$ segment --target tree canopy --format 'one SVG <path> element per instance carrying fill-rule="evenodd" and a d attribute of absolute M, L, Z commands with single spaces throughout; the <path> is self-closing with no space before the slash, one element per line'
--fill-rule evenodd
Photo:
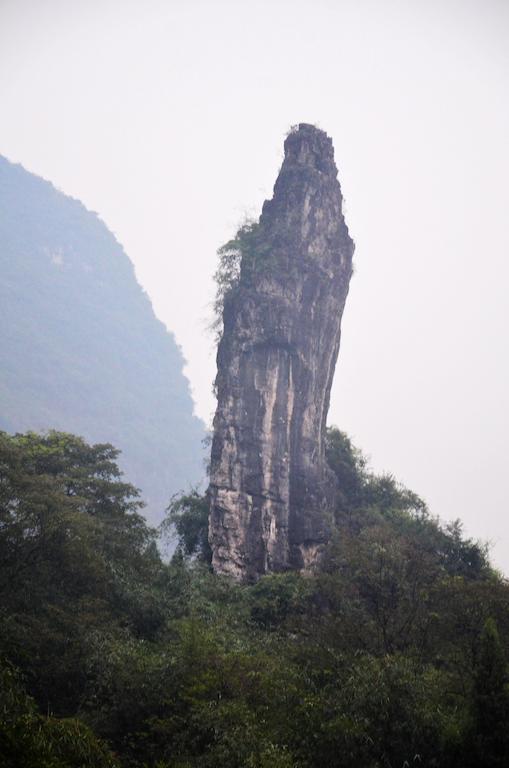
<path fill-rule="evenodd" d="M 390 476 L 377 477 L 346 435 L 331 429 L 327 443 L 329 461 L 343 488 L 335 513 L 335 530 L 319 568 L 308 575 L 292 572 L 269 575 L 252 585 L 239 585 L 211 573 L 207 536 L 207 500 L 196 491 L 172 500 L 164 528 L 175 530 L 179 545 L 170 563 L 162 559 L 156 546 L 158 533 L 145 524 L 137 490 L 123 480 L 116 463 L 118 452 L 110 445 L 91 445 L 70 434 L 0 435 L 0 755 L 6 767 L 77 768 L 82 766 L 150 768 L 391 768 L 416 765 L 432 768 L 500 768 L 507 764 L 509 721 L 507 650 L 509 638 L 509 586 L 490 566 L 485 548 L 463 537 L 460 525 L 444 526 L 431 517 L 424 502 Z"/>

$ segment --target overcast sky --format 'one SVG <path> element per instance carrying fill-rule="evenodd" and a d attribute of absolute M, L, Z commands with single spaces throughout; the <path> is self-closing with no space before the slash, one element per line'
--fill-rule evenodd
<path fill-rule="evenodd" d="M 281 162 L 284 135 L 295 122 L 315 122 L 333 137 L 350 231 L 356 242 L 355 272 L 344 316 L 342 346 L 333 388 L 329 421 L 349 432 L 378 470 L 388 470 L 427 500 L 432 511 L 446 520 L 461 517 L 469 535 L 492 541 L 495 562 L 509 573 L 508 444 L 509 428 L 508 189 L 509 167 L 509 3 L 505 0 L 231 0 L 0 0 L 0 153 L 49 180 L 99 214 L 123 244 L 158 315 L 174 333 L 184 353 L 198 413 L 209 424 L 214 407 L 211 386 L 215 371 L 213 340 L 205 329 L 210 319 L 216 249 L 231 236 L 245 215 L 256 215 L 270 193 Z"/>

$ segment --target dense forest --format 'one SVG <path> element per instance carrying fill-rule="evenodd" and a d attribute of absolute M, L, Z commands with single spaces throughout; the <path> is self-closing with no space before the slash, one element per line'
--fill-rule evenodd
<path fill-rule="evenodd" d="M 90 444 L 68 433 L 0 435 L 0 763 L 7 768 L 198 768 L 400 768 L 413 766 L 469 768 L 507 766 L 509 750 L 509 696 L 506 653 L 509 637 L 509 585 L 490 565 L 485 548 L 463 536 L 459 522 L 444 527 L 431 516 L 422 500 L 390 477 L 374 475 L 363 456 L 338 429 L 330 429 L 327 438 L 327 457 L 342 490 L 332 522 L 335 531 L 318 570 L 309 576 L 293 572 L 269 575 L 252 584 L 239 585 L 210 572 L 207 538 L 207 500 L 196 492 L 174 499 L 159 530 L 147 527 L 137 489 L 125 482 L 117 466 L 118 451 L 109 444 Z M 157 542 L 175 530 L 180 544 L 169 563 L 160 556 Z"/>
<path fill-rule="evenodd" d="M 10 433 L 31 430 L 59 429 L 81 435 L 92 442 L 110 442 L 122 449 L 121 463 L 130 481 L 142 488 L 149 520 L 159 523 L 170 495 L 201 480 L 205 472 L 199 448 L 206 427 L 195 415 L 188 382 L 183 375 L 184 358 L 173 336 L 155 316 L 149 299 L 136 280 L 133 266 L 122 247 L 98 216 L 48 182 L 0 157 L 0 403 L 0 428 Z"/>

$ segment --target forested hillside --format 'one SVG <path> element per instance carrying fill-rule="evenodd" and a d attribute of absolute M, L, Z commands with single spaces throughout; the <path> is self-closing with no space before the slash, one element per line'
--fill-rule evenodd
<path fill-rule="evenodd" d="M 195 493 L 174 502 L 167 524 L 175 526 L 181 543 L 170 564 L 160 561 L 155 534 L 140 516 L 137 494 L 118 474 L 113 446 L 91 445 L 66 434 L 0 436 L 0 764 L 8 768 L 441 768 L 506 768 L 509 751 L 509 691 L 508 687 L 509 587 L 490 567 L 484 548 L 462 536 L 458 523 L 445 528 L 432 518 L 420 498 L 386 476 L 375 476 L 345 435 L 333 429 L 328 433 L 328 461 L 344 488 L 331 522 L 336 531 L 318 571 L 306 576 L 293 572 L 265 576 L 253 585 L 235 583 L 210 572 L 206 500 Z"/>
<path fill-rule="evenodd" d="M 49 183 L 0 157 L 0 416 L 0 428 L 10 432 L 56 428 L 71 431 L 93 441 L 112 442 L 122 451 L 120 462 L 131 482 L 142 488 L 150 519 L 159 520 L 172 493 L 199 481 L 203 474 L 201 443 L 205 426 L 195 417 L 187 380 L 183 375 L 183 357 L 172 335 L 155 317 L 149 300 L 136 280 L 132 263 L 107 227 L 94 213 L 87 211 L 80 202 L 63 194 Z"/>

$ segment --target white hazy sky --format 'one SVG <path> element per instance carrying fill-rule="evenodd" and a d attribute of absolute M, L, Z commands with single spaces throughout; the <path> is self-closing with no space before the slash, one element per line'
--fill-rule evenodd
<path fill-rule="evenodd" d="M 492 542 L 495 562 L 509 573 L 508 444 L 508 357 L 509 1 L 499 0 L 231 0 L 0 0 L 0 153 L 43 176 L 99 213 L 123 244 L 159 316 L 176 335 L 186 357 L 198 414 L 209 423 L 214 406 L 211 388 L 215 367 L 212 338 L 207 333 L 217 247 L 230 237 L 244 216 L 257 214 L 271 191 L 281 160 L 284 134 L 294 122 L 315 122 L 333 137 L 351 234 L 356 241 L 355 272 L 344 317 L 342 346 L 332 394 L 330 420 L 349 432 L 378 470 L 388 470 L 427 500 L 432 511 L 446 520 L 461 517 L 468 534 Z"/>

